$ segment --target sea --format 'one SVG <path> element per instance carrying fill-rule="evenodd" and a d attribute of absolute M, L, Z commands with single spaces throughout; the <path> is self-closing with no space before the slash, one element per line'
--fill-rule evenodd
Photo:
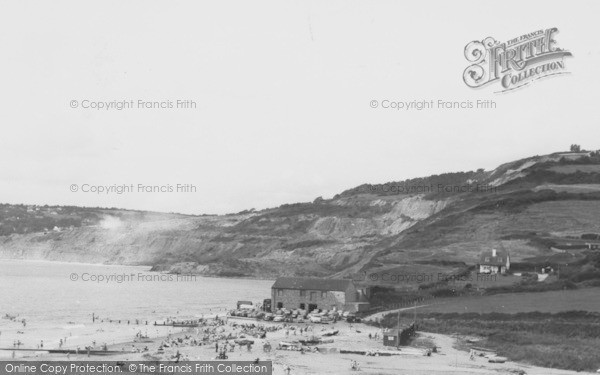
<path fill-rule="evenodd" d="M 244 300 L 259 303 L 270 295 L 271 280 L 200 277 L 193 275 L 175 275 L 150 271 L 149 267 L 106 265 L 20 260 L 0 260 L 0 348 L 13 347 L 16 341 L 21 341 L 24 347 L 37 348 L 45 339 L 46 345 L 56 346 L 61 338 L 65 338 L 65 347 L 85 344 L 95 338 L 114 341 L 126 339 L 138 332 L 154 335 L 165 334 L 152 326 L 154 322 L 163 322 L 168 318 L 181 320 L 208 317 L 234 309 L 238 300 Z"/>

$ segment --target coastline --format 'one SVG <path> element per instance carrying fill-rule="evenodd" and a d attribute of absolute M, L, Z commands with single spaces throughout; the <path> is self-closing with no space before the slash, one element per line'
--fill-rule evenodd
<path fill-rule="evenodd" d="M 78 266 L 97 266 L 137 268 L 147 268 L 143 270 L 143 272 L 163 274 L 169 274 L 176 275 L 176 272 L 161 271 L 151 270 L 157 265 L 126 265 L 118 263 L 99 263 L 77 262 L 59 261 L 43 259 L 8 258 L 4 258 L 0 257 L 0 262 L 25 262 L 30 263 L 71 265 Z M 270 281 L 274 281 L 274 278 L 264 277 L 255 277 L 249 276 L 245 277 L 239 276 L 230 276 L 210 275 L 198 273 L 187 273 L 183 275 L 195 276 L 205 278 L 227 279 L 236 280 L 251 280 Z"/>
<path fill-rule="evenodd" d="M 49 264 L 73 265 L 78 266 L 117 266 L 121 267 L 142 268 L 140 267 L 148 268 L 148 272 L 150 272 L 149 268 L 152 266 L 140 265 L 129 265 L 106 263 L 99 263 L 77 262 L 60 261 L 41 259 L 36 259 L 14 258 L 0 258 L 0 262 L 12 262 L 10 261 L 32 263 Z"/>
<path fill-rule="evenodd" d="M 18 360 L 69 361 L 100 360 L 105 361 L 159 361 L 174 362 L 179 354 L 179 361 L 194 360 L 216 360 L 215 342 L 222 346 L 226 341 L 233 343 L 234 338 L 244 337 L 255 342 L 250 350 L 246 345 L 235 345 L 233 351 L 227 351 L 228 360 L 259 360 L 273 362 L 273 374 L 283 374 L 284 367 L 289 365 L 295 375 L 321 374 L 332 375 L 349 373 L 352 360 L 359 363 L 362 374 L 379 374 L 386 375 L 399 374 L 398 370 L 402 368 L 402 374 L 474 374 L 489 375 L 501 373 L 525 373 L 529 375 L 572 375 L 578 372 L 531 366 L 524 364 L 507 361 L 503 363 L 490 363 L 486 358 L 480 357 L 469 359 L 469 353 L 455 348 L 456 338 L 446 335 L 419 332 L 419 339 L 430 340 L 438 346 L 437 352 L 427 356 L 423 355 L 423 349 L 412 347 L 401 347 L 398 355 L 388 356 L 368 356 L 341 352 L 340 348 L 348 351 L 368 349 L 390 351 L 379 341 L 371 339 L 367 335 L 382 334 L 378 328 L 361 324 L 354 325 L 343 322 L 339 322 L 335 325 L 282 324 L 229 318 L 226 323 L 213 325 L 215 321 L 211 320 L 208 325 L 197 328 L 182 328 L 151 337 L 144 342 L 127 339 L 108 345 L 108 349 L 122 352 L 108 356 L 89 356 L 83 349 L 79 355 L 50 354 L 43 352 L 30 352 Z M 313 352 L 309 346 L 304 354 L 296 350 L 277 350 L 279 342 L 290 342 L 311 336 L 319 336 L 334 327 L 339 333 L 328 338 L 333 342 L 317 345 L 319 352 Z M 251 330 L 243 328 L 243 325 L 264 326 L 268 330 L 264 339 L 248 336 Z M 206 335 L 203 330 L 209 331 L 209 340 L 200 345 L 193 340 L 201 341 Z M 263 351 L 263 345 L 266 341 L 272 345 L 272 350 L 268 352 Z M 305 334 L 298 333 L 300 328 L 312 329 Z M 166 343 L 169 345 L 159 352 L 158 348 Z"/>

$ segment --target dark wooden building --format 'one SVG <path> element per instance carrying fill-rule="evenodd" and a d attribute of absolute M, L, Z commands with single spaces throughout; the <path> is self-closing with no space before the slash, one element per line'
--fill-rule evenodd
<path fill-rule="evenodd" d="M 389 346 L 393 347 L 404 346 L 409 344 L 411 339 L 416 333 L 415 324 L 411 324 L 407 326 L 402 326 L 398 329 L 388 329 L 383 332 L 383 342 L 384 346 Z"/>

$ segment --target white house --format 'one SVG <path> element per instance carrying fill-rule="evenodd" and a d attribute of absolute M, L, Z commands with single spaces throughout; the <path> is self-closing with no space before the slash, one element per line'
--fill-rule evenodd
<path fill-rule="evenodd" d="M 510 256 L 508 251 L 498 251 L 495 249 L 483 251 L 480 257 L 479 268 L 479 273 L 495 274 L 499 273 L 503 274 L 507 272 L 510 268 Z"/>

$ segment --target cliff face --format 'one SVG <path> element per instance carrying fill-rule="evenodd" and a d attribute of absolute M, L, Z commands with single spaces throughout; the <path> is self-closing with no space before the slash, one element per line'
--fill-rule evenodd
<path fill-rule="evenodd" d="M 474 264 L 480 250 L 495 247 L 510 249 L 513 259 L 523 260 L 548 254 L 550 246 L 586 233 L 600 233 L 597 215 L 600 210 L 600 158 L 566 160 L 549 155 L 508 163 L 490 172 L 481 171 L 450 174 L 392 183 L 387 187 L 367 185 L 348 190 L 329 200 L 286 205 L 274 209 L 219 216 L 195 216 L 73 207 L 35 207 L 0 205 L 0 258 L 32 259 L 153 266 L 157 270 L 227 276 L 244 276 L 270 278 L 280 275 L 350 276 L 376 270 L 433 267 L 448 271 L 454 270 L 457 264 Z M 435 187 L 423 194 L 400 194 L 389 186 L 401 186 L 404 192 L 411 187 Z"/>
<path fill-rule="evenodd" d="M 445 200 L 431 201 L 416 196 L 394 197 L 358 197 L 339 198 L 319 203 L 294 204 L 260 212 L 220 216 L 135 215 L 126 211 L 108 210 L 98 213 L 98 219 L 78 227 L 60 227 L 42 231 L 0 237 L 0 258 L 41 259 L 63 261 L 140 265 L 152 265 L 157 269 L 217 275 L 267 277 L 284 274 L 324 275 L 339 271 L 364 260 L 365 250 L 387 236 L 397 235 L 417 222 L 438 212 L 445 207 Z"/>

